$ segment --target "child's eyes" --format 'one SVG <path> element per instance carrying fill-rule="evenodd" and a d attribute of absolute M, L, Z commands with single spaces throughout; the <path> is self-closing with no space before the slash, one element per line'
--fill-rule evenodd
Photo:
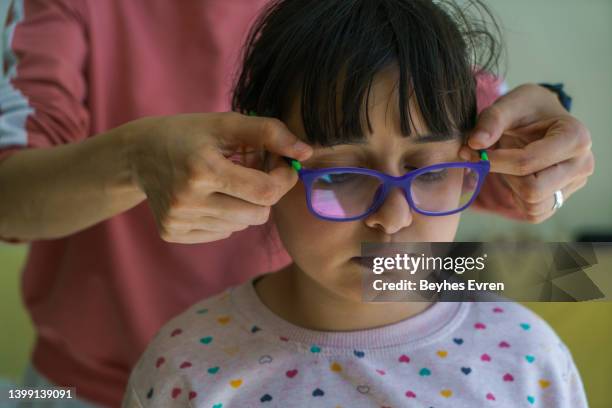
<path fill-rule="evenodd" d="M 359 179 L 360 175 L 352 173 L 334 173 L 330 174 L 327 174 L 321 177 L 320 180 L 328 184 L 337 184 L 349 182 Z"/>
<path fill-rule="evenodd" d="M 418 181 L 427 182 L 433 182 L 442 180 L 447 176 L 448 170 L 449 169 L 444 168 L 442 169 L 429 171 L 418 175 L 417 179 Z"/>

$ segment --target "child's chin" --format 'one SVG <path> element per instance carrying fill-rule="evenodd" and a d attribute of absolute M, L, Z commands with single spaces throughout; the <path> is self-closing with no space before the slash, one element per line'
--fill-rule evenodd
<path fill-rule="evenodd" d="M 352 262 L 348 266 L 346 273 L 344 273 L 335 280 L 333 286 L 333 287 L 328 288 L 339 296 L 348 301 L 353 302 L 362 302 L 363 298 L 363 276 L 369 271 L 363 267 L 355 266 Z"/>

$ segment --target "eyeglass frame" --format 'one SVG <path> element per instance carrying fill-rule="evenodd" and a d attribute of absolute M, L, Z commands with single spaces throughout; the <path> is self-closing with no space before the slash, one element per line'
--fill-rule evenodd
<path fill-rule="evenodd" d="M 393 188 L 398 187 L 402 189 L 411 209 L 420 214 L 430 216 L 444 216 L 461 212 L 471 205 L 478 195 L 487 175 L 491 169 L 486 149 L 479 149 L 480 161 L 475 163 L 469 162 L 453 162 L 441 163 L 416 169 L 401 176 L 393 176 L 371 169 L 352 167 L 343 167 L 316 169 L 305 169 L 298 160 L 283 156 L 282 157 L 289 165 L 297 171 L 299 178 L 304 184 L 306 188 L 307 207 L 312 214 L 321 219 L 338 222 L 359 220 L 365 218 L 380 208 Z M 312 183 L 322 174 L 340 171 L 373 176 L 382 179 L 382 192 L 365 213 L 358 216 L 341 219 L 323 216 L 317 213 L 312 206 L 311 199 Z M 479 175 L 478 184 L 474 193 L 469 202 L 455 210 L 440 213 L 421 210 L 414 204 L 410 192 L 401 185 L 407 179 L 409 187 L 413 179 L 420 174 L 433 170 L 448 167 L 467 167 L 477 171 Z M 258 116 L 256 112 L 249 111 L 248 116 Z"/>
<path fill-rule="evenodd" d="M 402 189 L 410 208 L 420 214 L 430 216 L 444 216 L 453 214 L 463 211 L 472 204 L 478 195 L 487 175 L 491 169 L 486 149 L 479 150 L 480 162 L 452 162 L 440 163 L 413 170 L 401 176 L 393 176 L 373 169 L 354 167 L 334 167 L 318 169 L 306 169 L 298 160 L 281 156 L 291 167 L 297 171 L 299 178 L 304 184 L 306 188 L 306 197 L 308 210 L 318 218 L 325 220 L 339 222 L 360 220 L 377 211 L 385 201 L 389 193 L 396 187 Z M 313 182 L 323 175 L 338 172 L 369 175 L 378 178 L 382 183 L 382 189 L 367 211 L 360 215 L 341 219 L 321 215 L 314 210 L 311 199 Z M 469 201 L 465 205 L 454 210 L 443 212 L 432 212 L 419 209 L 413 201 L 409 188 L 413 179 L 419 175 L 430 171 L 448 167 L 453 168 L 469 168 L 477 172 L 479 176 L 475 192 Z"/>

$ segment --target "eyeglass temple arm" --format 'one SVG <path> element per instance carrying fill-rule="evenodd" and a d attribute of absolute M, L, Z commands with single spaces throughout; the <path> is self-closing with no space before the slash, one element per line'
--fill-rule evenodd
<path fill-rule="evenodd" d="M 298 171 L 302 168 L 302 165 L 298 160 L 283 156 L 282 158 L 286 161 L 288 165 Z M 489 159 L 486 150 L 482 149 L 483 150 L 479 150 L 481 160 L 484 161 L 489 161 Z"/>
<path fill-rule="evenodd" d="M 293 168 L 297 171 L 301 170 L 302 166 L 302 165 L 298 160 L 282 156 L 283 159 L 287 162 L 289 166 Z"/>

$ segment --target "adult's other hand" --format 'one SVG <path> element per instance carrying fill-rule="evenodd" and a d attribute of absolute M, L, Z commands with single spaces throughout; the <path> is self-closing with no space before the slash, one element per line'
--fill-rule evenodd
<path fill-rule="evenodd" d="M 565 110 L 554 93 L 536 84 L 526 84 L 518 87 L 498 99 L 489 107 L 480 113 L 477 124 L 468 137 L 468 146 L 463 146 L 460 154 L 465 160 L 478 161 L 478 155 L 474 149 L 488 149 L 488 156 L 491 163 L 491 171 L 473 205 L 473 209 L 496 213 L 508 218 L 533 223 L 540 223 L 554 214 L 554 191 L 561 190 L 565 200 L 586 184 L 588 176 L 594 172 L 594 157 L 591 150 L 592 143 L 589 129 Z"/>

